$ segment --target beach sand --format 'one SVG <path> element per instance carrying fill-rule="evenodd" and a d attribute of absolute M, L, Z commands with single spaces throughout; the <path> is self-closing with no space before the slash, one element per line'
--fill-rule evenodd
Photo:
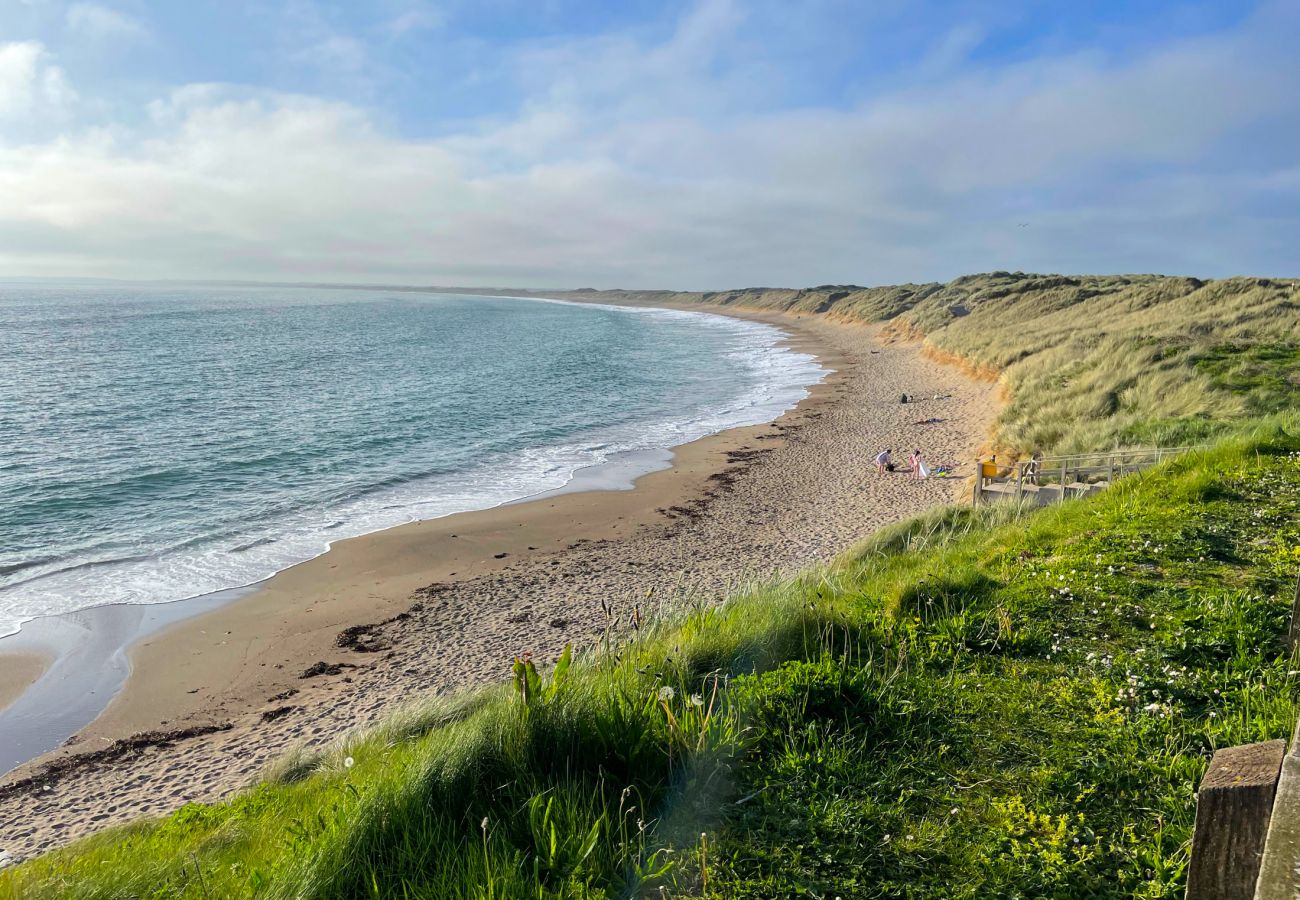
<path fill-rule="evenodd" d="M 567 642 L 589 644 L 606 624 L 600 602 L 612 602 L 623 618 L 652 588 L 658 600 L 687 595 L 719 600 L 736 584 L 826 561 L 880 526 L 954 499 L 960 479 L 909 480 L 904 473 L 877 477 L 871 457 L 888 446 L 900 460 L 918 446 L 931 464 L 953 463 L 966 476 L 998 410 L 997 388 L 923 356 L 917 342 L 884 341 L 877 328 L 807 317 L 727 312 L 782 325 L 799 348 L 815 352 L 833 372 L 800 406 L 772 424 L 731 430 L 676 449 L 671 468 L 640 477 L 634 490 L 570 493 L 400 527 L 335 544 L 327 554 L 282 572 L 246 597 L 145 638 L 131 653 L 133 668 L 124 688 L 104 713 L 62 748 L 20 767 L 0 781 L 0 848 L 20 859 L 106 826 L 175 809 L 186 802 L 212 802 L 245 785 L 273 760 L 296 746 L 319 746 L 425 694 L 455 691 L 503 678 L 518 652 L 553 660 Z M 928 398 L 901 405 L 900 394 Z"/>
<path fill-rule="evenodd" d="M 0 711 L 8 706 L 16 699 L 46 671 L 50 663 L 50 658 L 40 655 L 23 653 L 0 655 Z"/>

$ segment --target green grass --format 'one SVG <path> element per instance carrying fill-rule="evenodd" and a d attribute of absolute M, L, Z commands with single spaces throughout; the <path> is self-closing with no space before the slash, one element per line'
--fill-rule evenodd
<path fill-rule="evenodd" d="M 1294 723 L 1299 678 L 1281 644 L 1300 561 L 1300 439 L 1275 426 L 1130 478 L 1098 497 L 1019 516 L 1010 508 L 944 510 L 882 532 L 826 570 L 751 591 L 718 608 L 693 610 L 610 652 L 581 658 L 562 677 L 527 684 L 529 700 L 508 685 L 419 708 L 318 757 L 286 760 L 273 780 L 223 805 L 187 807 L 167 819 L 110 831 L 0 874 L 0 897 L 616 897 L 661 895 L 723 897 L 1181 896 L 1197 782 L 1214 747 L 1286 736 Z"/>
<path fill-rule="evenodd" d="M 1292 341 L 1251 345 L 1216 345 L 1196 355 L 1194 362 L 1196 369 L 1208 376 L 1216 388 L 1242 397 L 1247 411 L 1257 415 L 1264 415 L 1284 409 L 1300 408 L 1300 345 Z"/>
<path fill-rule="evenodd" d="M 867 559 L 847 565 L 854 619 L 872 624 L 875 664 L 865 667 L 838 655 L 793 662 L 737 685 L 759 711 L 755 746 L 735 790 L 743 798 L 715 843 L 711 897 L 1181 897 L 1194 815 L 1194 788 L 1215 747 L 1289 736 L 1294 726 L 1300 677 L 1283 645 L 1300 558 L 1300 457 L 1290 439 L 1204 453 L 1113 489 L 1103 498 L 1039 513 L 1024 523 L 971 535 L 894 564 Z"/>

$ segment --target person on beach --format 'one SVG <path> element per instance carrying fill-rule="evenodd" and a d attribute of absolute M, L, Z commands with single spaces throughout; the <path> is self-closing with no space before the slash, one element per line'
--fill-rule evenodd
<path fill-rule="evenodd" d="M 929 477 L 930 472 L 925 465 L 920 449 L 915 449 L 909 459 L 909 463 L 911 470 L 911 476 L 913 480 L 922 480 Z"/>
<path fill-rule="evenodd" d="M 892 471 L 893 467 L 891 464 L 891 449 L 886 449 L 879 453 L 875 458 L 876 463 L 879 475 L 883 475 L 888 471 Z"/>
<path fill-rule="evenodd" d="M 1028 463 L 1025 464 L 1023 476 L 1025 481 L 1035 486 L 1039 484 L 1039 474 L 1041 463 L 1039 454 L 1035 451 Z"/>

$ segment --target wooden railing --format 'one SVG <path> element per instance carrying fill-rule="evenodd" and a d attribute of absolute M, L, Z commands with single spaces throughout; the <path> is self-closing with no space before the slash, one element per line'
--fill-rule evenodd
<path fill-rule="evenodd" d="M 977 460 L 973 502 L 977 505 L 989 499 L 1015 499 L 1022 502 L 1031 495 L 1035 502 L 1059 502 L 1074 496 L 1082 496 L 1106 487 L 1116 479 L 1155 465 L 1171 457 L 1196 448 L 1184 447 L 1133 449 L 1017 460 L 1009 465 L 1000 465 L 995 458 Z"/>

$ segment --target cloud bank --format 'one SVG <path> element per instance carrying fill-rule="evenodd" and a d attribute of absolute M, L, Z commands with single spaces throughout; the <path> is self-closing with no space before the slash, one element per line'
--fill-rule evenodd
<path fill-rule="evenodd" d="M 1232 30 L 1166 42 L 1124 59 L 1093 51 L 1041 55 L 993 64 L 966 58 L 980 36 L 961 30 L 939 36 L 919 76 L 846 104 L 768 106 L 756 100 L 779 71 L 737 63 L 732 48 L 744 9 L 714 0 L 689 9 L 669 35 L 610 33 L 524 47 L 499 60 L 525 92 L 515 113 L 465 121 L 433 137 L 405 137 L 374 109 L 353 103 L 226 84 L 186 84 L 142 106 L 135 122 L 66 129 L 45 138 L 5 139 L 4 121 L 57 114 L 78 96 L 46 48 L 34 42 L 0 44 L 0 274 L 183 278 L 331 279 L 412 283 L 707 288 L 940 279 L 990 269 L 1300 275 L 1300 109 L 1299 14 L 1287 5 L 1266 7 Z M 357 67 L 362 51 L 341 36 L 313 44 L 313 64 Z M 80 27 L 120 27 L 87 11 Z"/>

